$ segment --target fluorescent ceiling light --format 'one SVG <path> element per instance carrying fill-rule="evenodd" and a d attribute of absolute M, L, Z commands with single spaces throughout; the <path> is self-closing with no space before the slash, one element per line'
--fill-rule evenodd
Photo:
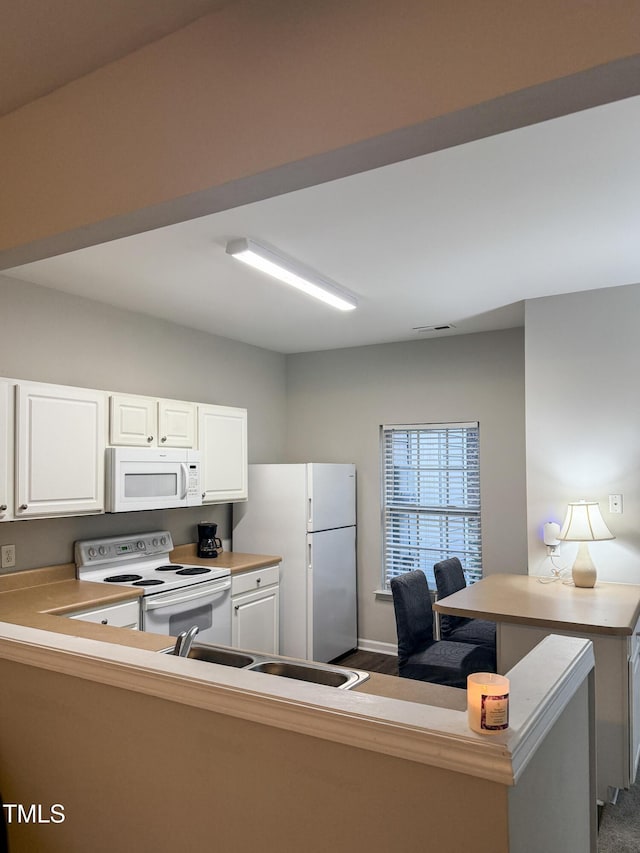
<path fill-rule="evenodd" d="M 246 238 L 241 238 L 227 242 L 226 252 L 237 259 L 278 279 L 342 311 L 348 311 L 356 308 L 357 300 L 354 295 L 296 261 L 265 247 L 254 241 Z"/>

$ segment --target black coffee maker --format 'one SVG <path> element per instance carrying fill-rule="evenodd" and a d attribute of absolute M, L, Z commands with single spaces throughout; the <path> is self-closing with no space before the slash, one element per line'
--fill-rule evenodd
<path fill-rule="evenodd" d="M 215 558 L 222 549 L 221 539 L 216 537 L 217 527 L 217 523 L 203 523 L 198 524 L 198 537 L 197 556 L 201 558 Z"/>

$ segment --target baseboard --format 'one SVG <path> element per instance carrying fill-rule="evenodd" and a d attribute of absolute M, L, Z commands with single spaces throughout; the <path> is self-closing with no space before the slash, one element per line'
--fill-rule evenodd
<path fill-rule="evenodd" d="M 397 656 L 397 645 L 395 644 L 360 638 L 358 638 L 358 651 L 364 651 Z"/>

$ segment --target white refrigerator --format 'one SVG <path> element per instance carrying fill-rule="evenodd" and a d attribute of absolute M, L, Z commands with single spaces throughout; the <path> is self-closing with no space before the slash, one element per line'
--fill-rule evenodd
<path fill-rule="evenodd" d="M 327 662 L 357 647 L 356 554 L 356 473 L 354 464 L 315 463 L 249 464 L 248 502 L 234 505 L 233 551 L 278 555 L 282 556 L 280 596 L 280 653 L 291 657 Z"/>

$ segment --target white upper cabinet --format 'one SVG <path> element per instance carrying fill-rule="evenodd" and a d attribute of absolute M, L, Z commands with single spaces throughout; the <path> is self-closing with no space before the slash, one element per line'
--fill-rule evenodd
<path fill-rule="evenodd" d="M 110 399 L 110 429 L 109 436 L 111 445 L 184 448 L 193 448 L 195 444 L 196 422 L 196 407 L 194 403 L 129 395 L 112 395 Z"/>
<path fill-rule="evenodd" d="M 196 444 L 196 407 L 195 403 L 160 399 L 158 403 L 159 446 L 186 448 L 194 448 Z"/>
<path fill-rule="evenodd" d="M 200 405 L 198 423 L 199 447 L 201 454 L 201 478 L 204 502 L 225 502 L 246 500 L 248 495 L 247 409 L 208 405 Z"/>
<path fill-rule="evenodd" d="M 94 513 L 104 512 L 105 408 L 105 393 L 95 390 L 37 383 L 18 383 L 16 395 L 16 479 L 15 514 L 17 518 Z"/>
<path fill-rule="evenodd" d="M 247 409 L 125 394 L 113 394 L 92 389 L 0 378 L 0 521 L 100 513 L 105 512 L 105 450 L 107 446 L 124 446 L 199 449 L 201 458 L 201 483 L 204 503 L 216 503 L 247 500 L 248 493 Z"/>
<path fill-rule="evenodd" d="M 123 395 L 111 395 L 110 400 L 110 444 L 114 445 L 137 446 L 155 446 L 157 442 L 157 401 L 152 398 Z"/>
<path fill-rule="evenodd" d="M 13 519 L 12 507 L 13 503 L 13 439 L 12 433 L 13 415 L 13 385 L 0 379 L 0 521 Z"/>

